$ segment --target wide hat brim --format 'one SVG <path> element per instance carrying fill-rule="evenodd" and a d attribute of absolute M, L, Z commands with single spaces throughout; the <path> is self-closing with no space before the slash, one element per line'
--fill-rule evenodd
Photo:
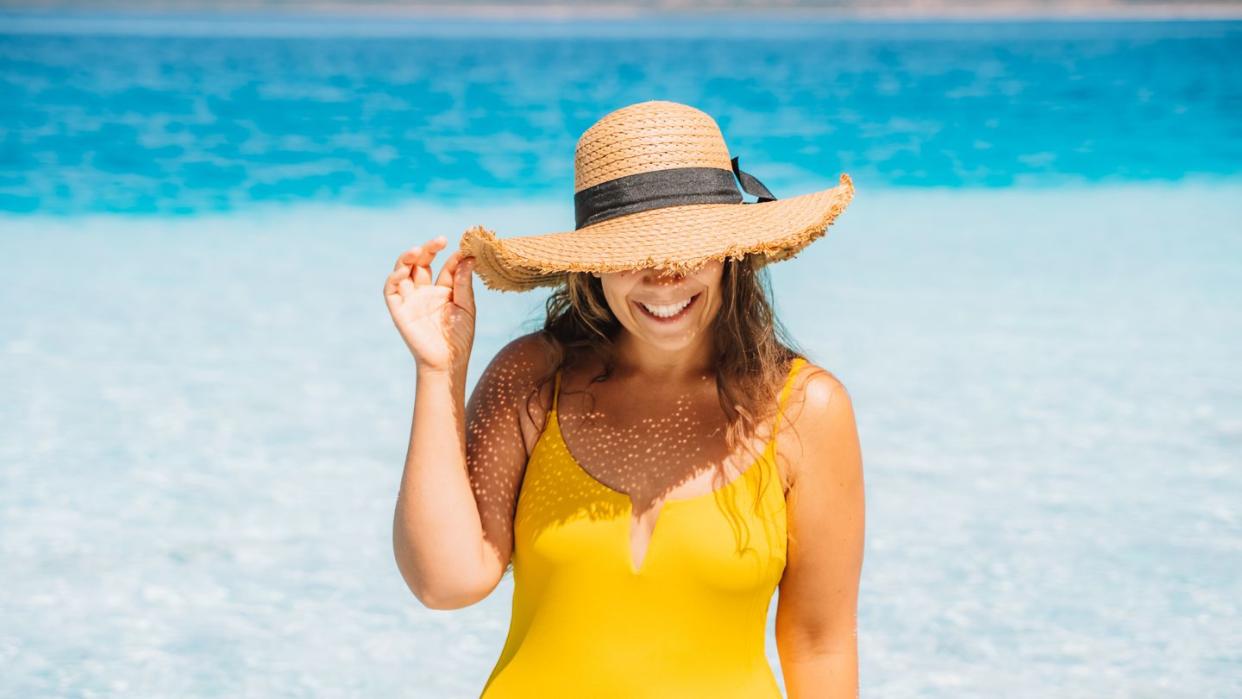
<path fill-rule="evenodd" d="M 751 253 L 763 254 L 761 265 L 791 258 L 823 234 L 853 198 L 854 188 L 850 175 L 842 173 L 835 187 L 784 199 L 742 204 L 693 204 L 650 209 L 601 221 L 576 230 L 506 238 L 500 238 L 483 226 L 472 227 L 461 236 L 460 250 L 476 259 L 475 272 L 488 288 L 500 291 L 524 291 L 543 286 L 555 286 L 564 281 L 568 272 L 611 272 L 650 268 L 684 273 L 712 260 L 739 259 Z"/>

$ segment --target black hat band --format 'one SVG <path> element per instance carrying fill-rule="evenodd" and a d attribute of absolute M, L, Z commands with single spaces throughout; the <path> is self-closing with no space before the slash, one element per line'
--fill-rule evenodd
<path fill-rule="evenodd" d="M 577 229 L 616 217 L 651 209 L 692 204 L 746 204 L 773 201 L 777 198 L 757 179 L 738 168 L 738 157 L 731 160 L 732 171 L 709 167 L 674 168 L 633 174 L 607 181 L 578 192 L 574 196 L 576 225 Z M 744 191 L 757 197 L 756 202 L 744 202 L 738 181 Z"/>

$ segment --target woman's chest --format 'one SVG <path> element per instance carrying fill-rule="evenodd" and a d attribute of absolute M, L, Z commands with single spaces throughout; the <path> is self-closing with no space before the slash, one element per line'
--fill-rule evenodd
<path fill-rule="evenodd" d="M 544 439 L 534 449 L 519 493 L 515 521 L 514 565 L 528 576 L 606 576 L 626 580 L 668 579 L 726 593 L 771 592 L 783 572 L 786 557 L 787 527 L 784 496 L 768 453 L 723 486 L 693 497 L 666 500 L 649 509 L 637 511 L 628 495 L 604 485 L 582 469 L 559 439 Z"/>

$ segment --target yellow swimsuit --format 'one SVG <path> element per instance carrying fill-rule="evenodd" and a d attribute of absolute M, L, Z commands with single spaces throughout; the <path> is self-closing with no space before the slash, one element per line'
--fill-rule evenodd
<path fill-rule="evenodd" d="M 514 529 L 513 574 L 514 585 L 510 629 L 501 654 L 479 699 L 709 697 L 714 699 L 782 697 L 764 650 L 768 607 L 786 564 L 786 511 L 775 459 L 775 433 L 796 372 L 807 360 L 796 357 L 780 394 L 773 434 L 760 457 L 739 476 L 710 494 L 664 501 L 642 563 L 636 571 L 630 544 L 631 498 L 599 482 L 573 459 L 562 437 L 556 411 L 561 376 L 557 373 L 552 407 L 544 429 L 530 457 L 518 498 Z M 759 513 L 755 511 L 755 495 L 760 492 Z"/>

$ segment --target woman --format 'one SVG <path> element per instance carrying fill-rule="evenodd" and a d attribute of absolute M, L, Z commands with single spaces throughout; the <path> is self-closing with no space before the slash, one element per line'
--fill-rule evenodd
<path fill-rule="evenodd" d="M 863 548 L 864 506 L 861 458 L 850 398 L 840 381 L 780 340 L 759 272 L 767 263 L 791 257 L 822 233 L 853 196 L 848 175 L 833 189 L 780 201 L 729 158 L 719 129 L 708 114 L 678 103 L 651 100 L 613 111 L 582 134 L 576 153 L 575 231 L 501 240 L 480 227 L 469 230 L 433 280 L 431 262 L 448 241 L 440 236 L 402 253 L 384 287 L 388 308 L 416 361 L 418 377 L 411 439 L 395 513 L 394 542 L 397 563 L 410 589 L 427 607 L 447 610 L 470 605 L 489 595 L 512 564 L 514 591 L 511 625 L 503 650 L 483 688 L 482 697 L 780 697 L 779 689 L 764 652 L 766 620 L 772 593 L 780 586 L 775 635 L 789 697 L 856 697 L 857 689 L 856 609 Z M 544 328 L 511 341 L 492 359 L 465 405 L 465 381 L 476 319 L 471 273 L 477 271 L 489 288 L 515 291 L 554 285 Z M 760 200 L 744 206 L 733 177 Z"/>

